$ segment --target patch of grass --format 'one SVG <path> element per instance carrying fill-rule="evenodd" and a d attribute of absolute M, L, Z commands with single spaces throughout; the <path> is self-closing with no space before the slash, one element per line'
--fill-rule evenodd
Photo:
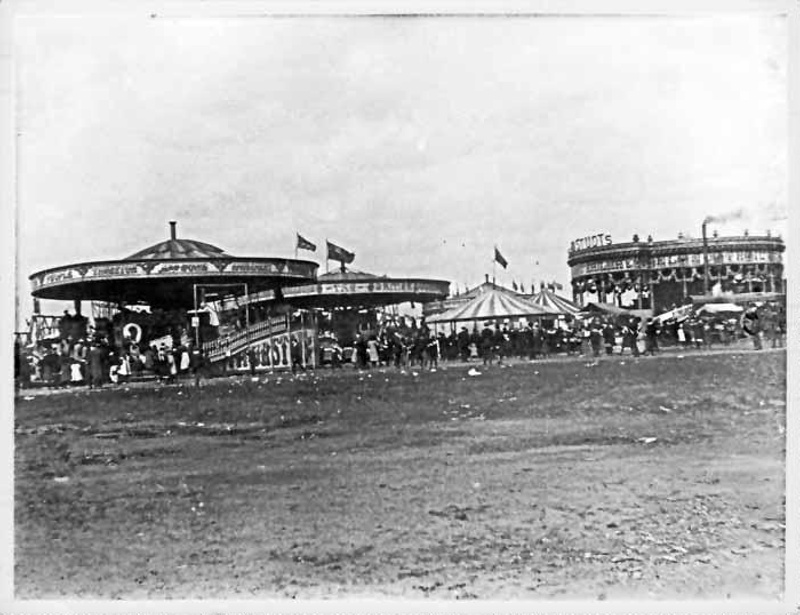
<path fill-rule="evenodd" d="M 463 366 L 405 375 L 395 370 L 330 373 L 207 381 L 199 390 L 189 385 L 63 393 L 18 401 L 15 412 L 16 592 L 21 597 L 115 597 L 308 596 L 372 593 L 440 597 L 550 596 L 589 590 L 612 596 L 651 586 L 659 596 L 698 595 L 723 597 L 731 588 L 772 596 L 780 590 L 782 546 L 785 354 L 664 356 L 656 359 L 547 362 L 481 369 L 483 375 L 471 378 Z"/>

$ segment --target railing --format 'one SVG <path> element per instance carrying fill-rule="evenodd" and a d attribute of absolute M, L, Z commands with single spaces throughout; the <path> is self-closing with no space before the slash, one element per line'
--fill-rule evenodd
<path fill-rule="evenodd" d="M 212 362 L 221 360 L 246 350 L 251 345 L 266 340 L 273 336 L 283 334 L 288 331 L 285 317 L 278 317 L 255 323 L 243 329 L 207 342 L 203 342 L 203 350 L 206 358 Z"/>

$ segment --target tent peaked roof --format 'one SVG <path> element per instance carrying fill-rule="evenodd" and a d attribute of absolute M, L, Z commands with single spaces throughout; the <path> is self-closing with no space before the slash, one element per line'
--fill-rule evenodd
<path fill-rule="evenodd" d="M 512 318 L 530 316 L 557 316 L 558 313 L 533 304 L 497 288 L 493 288 L 485 291 L 465 303 L 440 314 L 427 318 L 427 323 Z"/>
<path fill-rule="evenodd" d="M 519 297 L 528 297 L 524 294 L 488 280 L 470 289 L 467 289 L 459 295 L 457 297 L 461 299 L 470 299 L 492 290 L 497 290 Z"/>
<path fill-rule="evenodd" d="M 558 295 L 549 289 L 543 289 L 531 299 L 534 304 L 544 308 L 564 314 L 576 314 L 581 311 L 580 307 L 571 301 Z"/>
<path fill-rule="evenodd" d="M 195 259 L 224 258 L 231 256 L 219 248 L 204 242 L 188 239 L 171 239 L 153 245 L 129 256 L 126 260 L 150 260 Z"/>

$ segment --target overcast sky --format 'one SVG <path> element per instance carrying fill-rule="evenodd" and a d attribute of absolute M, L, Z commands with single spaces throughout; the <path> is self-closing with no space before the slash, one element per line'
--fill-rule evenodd
<path fill-rule="evenodd" d="M 510 263 L 498 282 L 552 279 L 568 284 L 567 250 L 571 239 L 609 232 L 615 242 L 629 241 L 634 233 L 669 240 L 681 232 L 698 235 L 703 217 L 744 207 L 746 218 L 718 227 L 722 233 L 786 233 L 787 133 L 787 30 L 784 18 L 761 16 L 715 17 L 517 17 L 164 19 L 160 18 L 21 18 L 16 38 L 18 98 L 18 280 L 22 315 L 30 314 L 29 274 L 44 268 L 82 261 L 121 258 L 168 237 L 168 219 L 178 219 L 178 236 L 210 242 L 237 256 L 293 256 L 296 231 L 320 245 L 317 254 L 299 253 L 323 263 L 325 237 L 357 253 L 353 268 L 381 274 L 427 276 L 473 285 L 490 272 L 495 243 Z"/>

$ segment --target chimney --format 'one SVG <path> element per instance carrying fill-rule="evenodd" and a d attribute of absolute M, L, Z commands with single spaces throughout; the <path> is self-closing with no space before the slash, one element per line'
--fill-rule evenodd
<path fill-rule="evenodd" d="M 169 222 L 170 226 L 170 232 L 171 240 L 175 241 L 177 239 L 176 228 L 177 222 L 175 221 L 171 221 Z"/>

